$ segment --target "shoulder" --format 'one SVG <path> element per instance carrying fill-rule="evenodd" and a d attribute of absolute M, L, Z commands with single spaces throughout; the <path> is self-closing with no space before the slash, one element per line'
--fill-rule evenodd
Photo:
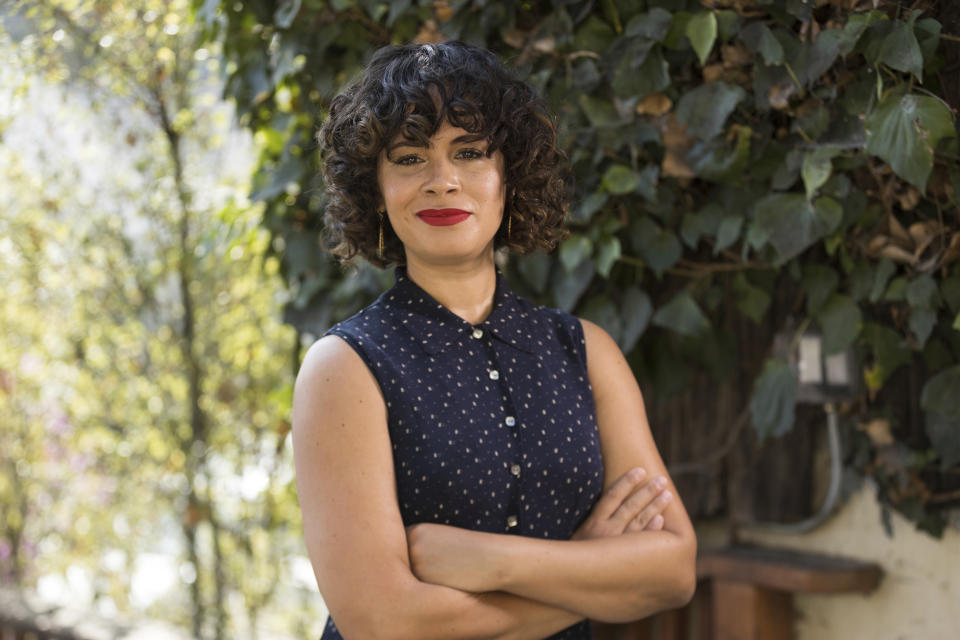
<path fill-rule="evenodd" d="M 608 387 L 615 387 L 625 381 L 632 389 L 636 384 L 632 371 L 618 345 L 610 335 L 600 326 L 586 319 L 577 318 L 582 327 L 586 352 L 588 374 L 596 396 L 602 396 Z"/>
<path fill-rule="evenodd" d="M 388 309 L 383 296 L 375 301 L 352 316 L 335 324 L 325 332 L 324 336 L 332 335 L 338 335 L 348 341 L 352 338 L 360 338 L 372 335 L 382 331 L 384 325 L 390 323 L 392 316 Z"/>
<path fill-rule="evenodd" d="M 354 348 L 338 335 L 328 334 L 314 342 L 304 356 L 294 387 L 293 410 L 294 425 L 314 422 L 317 416 L 329 415 L 341 406 L 367 402 L 380 399 L 379 387 L 371 372 L 362 358 Z"/>
<path fill-rule="evenodd" d="M 524 298 L 517 296 L 518 303 L 534 325 L 547 327 L 554 333 L 565 335 L 577 342 L 582 342 L 583 332 L 580 321 L 576 316 L 560 309 L 536 304 Z"/>
<path fill-rule="evenodd" d="M 614 356 L 622 358 L 622 354 L 619 347 L 610 335 L 602 327 L 591 321 L 581 318 L 577 318 L 577 321 L 581 327 L 589 356 L 595 356 L 605 358 L 614 357 Z"/>

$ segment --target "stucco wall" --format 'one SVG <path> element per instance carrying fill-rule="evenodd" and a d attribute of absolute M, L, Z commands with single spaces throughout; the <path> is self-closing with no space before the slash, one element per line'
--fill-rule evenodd
<path fill-rule="evenodd" d="M 880 523 L 880 510 L 871 487 L 864 486 L 829 520 L 816 530 L 802 535 L 775 534 L 758 529 L 740 531 L 744 542 L 845 556 L 880 564 L 886 573 L 880 587 L 871 595 L 798 595 L 795 599 L 797 640 L 954 640 L 960 638 L 960 530 L 950 526 L 939 540 L 917 531 L 911 523 L 898 515 L 893 515 L 893 537 L 888 537 Z M 702 548 L 710 544 L 712 536 L 706 531 L 701 541 Z"/>

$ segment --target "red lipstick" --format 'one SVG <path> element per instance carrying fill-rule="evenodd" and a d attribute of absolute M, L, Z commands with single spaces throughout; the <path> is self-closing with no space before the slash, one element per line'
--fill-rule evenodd
<path fill-rule="evenodd" d="M 422 210 L 416 213 L 417 217 L 428 224 L 435 226 L 449 226 L 457 224 L 468 218 L 471 214 L 464 210 L 452 208 L 446 208 L 444 209 L 428 209 Z"/>

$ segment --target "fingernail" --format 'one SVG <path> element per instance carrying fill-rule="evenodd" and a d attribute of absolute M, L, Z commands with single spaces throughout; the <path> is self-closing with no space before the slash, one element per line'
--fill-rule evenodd
<path fill-rule="evenodd" d="M 632 479 L 637 480 L 641 479 L 645 474 L 645 469 L 638 467 L 630 470 L 629 474 Z"/>
<path fill-rule="evenodd" d="M 673 496 L 672 492 L 668 490 L 665 490 L 661 495 L 661 499 L 665 502 L 672 500 Z"/>
<path fill-rule="evenodd" d="M 667 481 L 666 478 L 661 476 L 662 477 L 659 477 L 654 481 L 657 488 L 663 488 L 667 485 Z"/>

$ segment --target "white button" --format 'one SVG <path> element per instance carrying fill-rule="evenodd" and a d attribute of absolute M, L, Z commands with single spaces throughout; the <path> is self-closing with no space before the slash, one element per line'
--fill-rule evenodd
<path fill-rule="evenodd" d="M 512 475 L 519 477 L 521 472 L 521 466 L 518 464 L 514 464 L 510 467 L 510 471 Z"/>
<path fill-rule="evenodd" d="M 510 515 L 507 519 L 507 524 L 508 528 L 511 528 L 517 526 L 518 522 L 518 518 L 514 515 Z"/>
<path fill-rule="evenodd" d="M 515 417 L 511 416 L 507 416 L 505 419 L 505 424 L 510 427 L 511 427 L 515 426 L 516 422 L 516 421 Z"/>
<path fill-rule="evenodd" d="M 483 330 L 479 328 L 474 328 L 472 332 L 472 336 L 474 339 L 478 339 L 482 338 L 483 334 Z"/>
<path fill-rule="evenodd" d="M 490 370 L 489 373 L 489 378 L 492 380 L 498 380 L 500 376 L 498 371 L 496 370 Z"/>

